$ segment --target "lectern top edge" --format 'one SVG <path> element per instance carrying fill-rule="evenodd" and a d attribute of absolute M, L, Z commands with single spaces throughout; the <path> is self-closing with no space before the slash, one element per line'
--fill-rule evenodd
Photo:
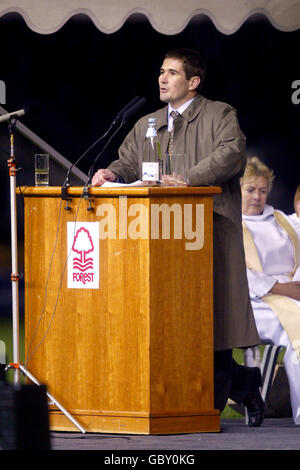
<path fill-rule="evenodd" d="M 109 196 L 110 197 L 117 197 L 121 195 L 128 196 L 148 197 L 151 196 L 172 196 L 178 195 L 182 196 L 201 195 L 205 195 L 212 196 L 221 193 L 221 188 L 213 186 L 189 187 L 123 187 L 107 188 L 98 187 L 88 188 L 88 194 L 97 197 Z M 55 186 L 39 187 L 31 186 L 23 186 L 17 189 L 17 193 L 24 196 L 45 197 L 61 197 L 61 186 Z M 84 187 L 80 186 L 67 187 L 67 194 L 74 197 L 81 197 Z"/>

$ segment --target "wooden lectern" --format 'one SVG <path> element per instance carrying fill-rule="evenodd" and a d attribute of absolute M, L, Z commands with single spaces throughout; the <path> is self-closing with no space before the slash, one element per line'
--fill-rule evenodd
<path fill-rule="evenodd" d="M 215 187 L 168 188 L 146 187 L 91 188 L 84 196 L 80 187 L 67 188 L 67 200 L 61 198 L 61 187 L 22 187 L 25 203 L 25 343 L 26 367 L 88 432 L 148 434 L 169 434 L 220 431 L 219 411 L 214 409 L 213 370 L 213 249 L 212 218 L 213 196 L 221 191 Z M 62 412 L 50 405 L 49 411 L 51 430 L 77 431 Z M 97 240 L 93 239 L 89 227 L 96 227 Z M 93 252 L 97 253 L 97 259 L 93 259 Z"/>

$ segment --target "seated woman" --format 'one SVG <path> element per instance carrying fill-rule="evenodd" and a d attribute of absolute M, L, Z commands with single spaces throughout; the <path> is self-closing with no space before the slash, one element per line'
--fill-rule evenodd
<path fill-rule="evenodd" d="M 252 157 L 248 161 L 244 175 L 241 181 L 244 244 L 250 296 L 259 335 L 263 342 L 267 342 L 286 347 L 284 362 L 289 383 L 292 411 L 295 424 L 300 424 L 300 296 L 299 239 L 287 216 L 266 203 L 267 197 L 270 191 L 274 177 L 273 172 L 256 157 Z"/>

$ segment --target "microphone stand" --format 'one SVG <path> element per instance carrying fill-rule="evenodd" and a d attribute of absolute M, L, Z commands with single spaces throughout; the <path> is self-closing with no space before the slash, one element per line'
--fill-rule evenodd
<path fill-rule="evenodd" d="M 145 98 L 142 98 L 138 96 L 134 98 L 120 111 L 118 113 L 108 129 L 105 134 L 99 137 L 70 167 L 67 173 L 65 181 L 62 186 L 62 199 L 66 199 L 66 190 L 69 185 L 68 180 L 69 182 L 69 176 L 74 166 L 76 166 L 95 146 L 102 140 L 107 137 L 110 132 L 118 122 L 122 121 L 120 126 L 110 139 L 109 142 L 116 133 L 126 122 L 128 117 L 137 106 L 141 106 L 141 102 L 146 102 Z M 102 153 L 107 146 L 107 143 L 104 148 L 101 153 Z M 86 186 L 87 186 L 89 182 L 89 177 L 87 181 Z M 98 159 L 98 155 L 96 158 Z"/>
<path fill-rule="evenodd" d="M 86 189 L 90 185 L 90 181 L 92 177 L 92 173 L 94 170 L 96 164 L 99 159 L 115 135 L 117 134 L 124 124 L 126 124 L 129 117 L 145 104 L 146 100 L 145 98 L 136 97 L 132 102 L 127 105 L 118 115 L 117 117 L 122 118 L 121 122 L 119 126 L 106 143 L 99 154 L 95 157 L 94 161 L 89 170 L 88 174 L 88 178 L 85 187 Z M 116 120 L 113 122 L 117 122 L 117 118 Z"/>
<path fill-rule="evenodd" d="M 126 121 L 123 118 L 120 124 L 113 134 L 111 136 L 102 149 L 99 154 L 98 153 L 94 160 L 94 161 L 89 169 L 88 173 L 88 177 L 87 181 L 85 185 L 86 188 L 90 186 L 90 182 L 93 175 L 93 172 L 96 164 L 99 159 L 110 143 L 114 137 L 119 131 L 122 128 Z"/>
<path fill-rule="evenodd" d="M 69 182 L 69 176 L 72 171 L 73 167 L 77 165 L 98 143 L 106 137 L 119 119 L 119 117 L 117 117 L 112 123 L 109 128 L 105 133 L 105 134 L 101 136 L 76 160 L 76 162 L 71 165 L 68 170 L 65 181 L 62 187 L 65 188 L 69 186 L 68 180 Z"/>
<path fill-rule="evenodd" d="M 69 204 L 69 200 L 67 191 L 69 186 L 69 176 L 74 166 L 78 164 L 100 141 L 107 137 L 113 127 L 119 122 L 121 118 L 121 114 L 119 113 L 111 124 L 109 128 L 105 133 L 105 134 L 101 136 L 76 160 L 76 162 L 71 165 L 67 173 L 66 178 L 61 188 L 61 199 L 67 202 L 66 203 L 65 210 L 70 210 Z M 88 189 L 90 185 L 90 181 L 91 177 L 89 175 L 83 189 L 83 195 L 85 199 L 89 199 L 89 195 L 88 193 Z M 123 120 L 115 133 L 112 135 L 108 142 L 109 142 L 116 133 L 123 125 Z M 89 200 L 89 206 L 88 210 L 92 210 Z M 101 153 L 104 151 L 108 144 L 106 144 L 103 149 Z"/>
<path fill-rule="evenodd" d="M 12 313 L 13 335 L 13 364 L 15 365 L 19 364 L 19 354 L 20 350 L 19 345 L 19 282 L 20 276 L 18 272 L 18 262 L 17 239 L 17 216 L 16 193 L 16 162 L 14 152 L 14 132 L 17 118 L 10 118 L 8 126 L 10 138 L 10 157 L 7 162 L 9 170 L 10 184 L 10 199 L 11 221 L 11 258 L 12 270 L 11 275 L 12 297 Z M 17 385 L 20 381 L 20 376 L 18 368 L 14 366 L 14 384 Z"/>
<path fill-rule="evenodd" d="M 13 362 L 6 366 L 5 371 L 11 368 L 14 369 L 14 384 L 19 386 L 20 380 L 20 371 L 30 380 L 40 387 L 41 383 L 29 372 L 29 370 L 20 363 L 19 330 L 19 282 L 20 276 L 18 272 L 18 261 L 17 238 L 17 214 L 16 191 L 16 171 L 17 173 L 14 145 L 14 133 L 16 125 L 16 117 L 11 117 L 8 124 L 10 137 L 10 157 L 7 162 L 9 170 L 10 184 L 10 198 L 11 220 L 11 249 L 12 271 L 11 275 L 12 291 L 12 312 L 13 334 Z M 82 433 L 87 432 L 54 397 L 50 393 L 46 392 L 48 397 L 67 417 Z"/>

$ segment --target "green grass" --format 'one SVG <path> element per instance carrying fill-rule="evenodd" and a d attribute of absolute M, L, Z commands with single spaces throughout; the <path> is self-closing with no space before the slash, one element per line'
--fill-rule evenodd
<path fill-rule="evenodd" d="M 224 419 L 244 419 L 244 415 L 233 409 L 228 405 L 227 404 L 224 410 L 221 415 L 221 418 Z"/>

